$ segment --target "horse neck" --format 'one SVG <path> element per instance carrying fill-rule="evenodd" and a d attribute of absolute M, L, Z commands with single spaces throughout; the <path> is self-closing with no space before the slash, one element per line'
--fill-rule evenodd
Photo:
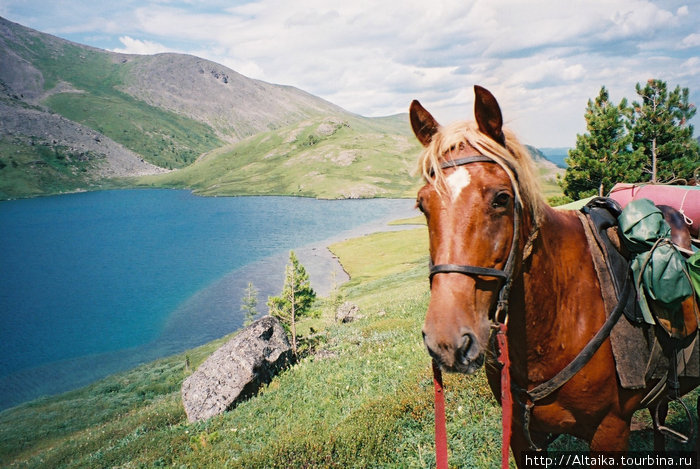
<path fill-rule="evenodd" d="M 541 355 L 543 363 L 551 359 L 551 355 L 557 353 L 555 348 L 561 346 L 562 331 L 569 331 L 573 334 L 582 327 L 581 310 L 595 309 L 591 299 L 581 290 L 598 286 L 582 225 L 575 212 L 558 210 L 547 207 L 539 224 L 539 233 L 534 243 L 531 256 L 526 260 L 514 282 L 510 308 L 509 330 L 519 331 L 510 335 L 509 340 L 519 352 L 520 360 L 521 367 L 527 366 L 523 361 L 526 356 L 529 363 Z M 532 376 L 532 367 L 528 366 L 531 371 L 527 374 Z M 589 326 L 583 325 L 587 332 Z"/>
<path fill-rule="evenodd" d="M 553 294 L 564 290 L 559 288 L 569 288 L 572 283 L 580 281 L 579 268 L 589 258 L 585 234 L 579 218 L 575 212 L 554 209 L 546 206 L 538 226 L 539 232 L 534 242 L 531 255 L 521 270 L 521 275 L 525 291 L 525 307 L 531 306 L 533 301 L 539 306 L 544 300 L 550 303 L 555 302 L 560 295 Z M 527 313 L 552 319 L 552 315 L 556 315 L 558 311 L 531 311 Z"/>

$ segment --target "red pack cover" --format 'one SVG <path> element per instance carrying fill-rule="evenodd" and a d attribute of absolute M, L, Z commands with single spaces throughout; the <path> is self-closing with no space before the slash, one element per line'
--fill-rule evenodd
<path fill-rule="evenodd" d="M 618 183 L 611 190 L 609 197 L 617 201 L 623 208 L 632 200 L 643 198 L 651 199 L 656 205 L 667 205 L 672 207 L 681 212 L 685 217 L 690 229 L 691 235 L 697 238 L 700 225 L 700 186 L 681 186 L 650 184 L 640 184 Z"/>

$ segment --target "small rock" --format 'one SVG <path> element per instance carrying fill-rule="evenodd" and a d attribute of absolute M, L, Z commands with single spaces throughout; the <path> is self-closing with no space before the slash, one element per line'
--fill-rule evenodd
<path fill-rule="evenodd" d="M 321 360 L 328 359 L 333 359 L 337 358 L 338 354 L 336 352 L 328 350 L 323 349 L 318 351 L 314 354 L 314 358 L 317 359 Z"/>
<path fill-rule="evenodd" d="M 335 317 L 336 322 L 344 323 L 348 323 L 360 318 L 359 311 L 360 311 L 358 306 L 350 302 L 345 302 L 337 309 Z"/>

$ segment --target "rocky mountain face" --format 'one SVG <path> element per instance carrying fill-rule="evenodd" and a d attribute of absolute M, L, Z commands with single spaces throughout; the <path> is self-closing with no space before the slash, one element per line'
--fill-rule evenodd
<path fill-rule="evenodd" d="M 166 172 L 166 170 L 144 161 L 141 156 L 109 138 L 90 128 L 43 109 L 23 105 L 0 99 L 0 135 L 3 140 L 13 144 L 31 147 L 66 148 L 77 159 L 96 159 L 100 160 L 92 175 L 95 181 L 104 178 L 114 178 L 155 174 Z M 11 155 L 0 154 L 0 158 L 14 161 Z"/>
<path fill-rule="evenodd" d="M 54 68 L 72 69 L 77 65 L 70 61 L 76 57 L 76 52 L 66 53 L 66 47 L 77 49 L 78 58 L 84 60 L 88 54 L 97 54 L 110 63 L 118 65 L 120 77 L 115 88 L 151 106 L 183 115 L 207 124 L 226 140 L 236 140 L 256 133 L 320 115 L 350 115 L 342 108 L 293 87 L 276 85 L 248 78 L 226 67 L 204 59 L 184 54 L 131 55 L 115 53 L 77 44 L 27 28 L 0 18 L 0 80 L 11 94 L 30 104 L 39 105 L 51 94 L 91 92 L 95 90 L 81 88 L 80 84 L 71 83 L 69 77 L 62 77 L 61 71 L 51 70 L 52 78 L 59 81 L 49 88 L 44 65 L 49 57 L 54 61 Z"/>
<path fill-rule="evenodd" d="M 192 56 L 171 53 L 148 56 L 122 56 L 115 54 L 116 58 L 130 66 L 122 91 L 153 106 L 187 116 L 212 127 L 223 140 L 235 141 L 260 132 L 282 127 L 312 117 L 322 115 L 350 115 L 341 108 L 296 88 L 271 84 L 248 78 L 228 68 L 210 61 Z"/>
<path fill-rule="evenodd" d="M 164 170 L 147 162 L 139 155 L 95 130 L 60 116 L 41 104 L 43 99 L 52 93 L 70 90 L 70 84 L 62 83 L 49 91 L 45 90 L 46 83 L 42 72 L 31 61 L 31 44 L 41 44 L 49 50 L 56 49 L 61 40 L 22 27 L 0 18 L 0 116 L 0 167 L 4 169 L 26 165 L 31 167 L 24 172 L 33 172 L 39 163 L 47 163 L 33 150 L 38 148 L 61 149 L 68 156 L 63 162 L 95 160 L 89 179 L 95 181 L 105 178 L 158 173 Z M 15 156 L 18 147 L 27 149 L 26 153 L 32 154 L 28 161 Z M 0 188 L 0 195 L 8 196 L 25 194 L 2 193 L 8 184 L 2 184 Z M 80 178 L 81 185 L 87 181 Z"/>

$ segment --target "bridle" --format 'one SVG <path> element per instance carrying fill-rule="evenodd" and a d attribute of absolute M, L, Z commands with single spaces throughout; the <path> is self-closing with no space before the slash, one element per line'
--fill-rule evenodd
<path fill-rule="evenodd" d="M 519 242 L 519 226 L 523 211 L 516 180 L 511 171 L 507 170 L 500 161 L 483 155 L 477 155 L 442 162 L 440 166 L 443 169 L 479 162 L 489 162 L 499 164 L 506 172 L 511 180 L 514 196 L 514 207 L 513 238 L 507 260 L 503 270 L 488 267 L 453 264 L 430 264 L 430 279 L 441 273 L 458 273 L 470 276 L 489 276 L 504 280 L 499 292 L 498 302 L 494 314 L 490 314 L 499 354 L 497 359 L 501 367 L 501 405 L 503 414 L 502 423 L 503 435 L 501 468 L 508 468 L 509 448 L 511 432 L 513 401 L 512 390 L 516 390 L 519 396 L 518 402 L 523 408 L 522 425 L 525 439 L 532 451 L 540 449 L 532 440 L 529 428 L 532 410 L 536 403 L 546 398 L 565 384 L 586 365 L 609 334 L 622 313 L 630 287 L 631 282 L 625 281 L 618 303 L 610 313 L 604 324 L 571 362 L 550 379 L 530 389 L 524 389 L 511 382 L 509 369 L 510 363 L 507 338 L 508 306 L 510 292 L 516 269 L 516 258 Z M 438 469 L 447 469 L 447 448 L 444 411 L 444 390 L 439 366 L 433 359 L 433 370 L 435 389 L 435 415 L 436 455 Z M 523 248 L 521 262 L 525 262 L 532 252 L 535 239 L 538 238 L 539 228 L 536 220 Z"/>
<path fill-rule="evenodd" d="M 508 307 L 511 287 L 514 279 L 516 256 L 520 239 L 519 230 L 523 211 L 516 180 L 511 171 L 507 170 L 502 163 L 493 158 L 479 154 L 442 162 L 440 166 L 442 170 L 474 163 L 491 163 L 500 165 L 510 178 L 514 196 L 513 235 L 509 254 L 503 269 L 490 267 L 456 264 L 435 264 L 430 259 L 429 276 L 431 286 L 434 275 L 448 273 L 457 273 L 473 277 L 494 277 L 501 281 L 498 299 L 495 310 L 489 315 L 499 348 L 498 362 L 502 365 L 501 374 L 501 402 L 503 411 L 502 426 L 503 431 L 502 452 L 502 468 L 508 468 L 508 463 L 512 416 L 512 401 L 510 377 L 510 362 L 506 335 L 507 331 Z M 435 424 L 436 460 L 438 469 L 446 469 L 448 465 L 444 391 L 440 367 L 433 359 L 433 373 L 435 393 Z M 538 232 L 535 227 L 526 243 L 526 257 Z"/>
<path fill-rule="evenodd" d="M 514 178 L 509 171 L 505 171 L 511 179 L 511 184 L 514 190 L 514 205 L 513 236 L 508 257 L 504 269 L 498 269 L 491 267 L 456 264 L 435 264 L 430 259 L 429 270 L 429 278 L 432 285 L 432 280 L 435 275 L 445 273 L 457 273 L 469 276 L 477 276 L 493 277 L 502 280 L 495 312 L 488 314 L 495 326 L 507 320 L 508 303 L 515 270 L 516 256 L 519 240 L 519 227 L 522 216 L 522 205 Z M 493 163 L 502 167 L 501 163 L 490 157 L 483 155 L 474 155 L 452 160 L 447 160 L 441 163 L 441 170 L 476 163 Z"/>
<path fill-rule="evenodd" d="M 510 290 L 516 270 L 516 258 L 519 242 L 519 226 L 523 211 L 515 176 L 499 161 L 483 155 L 477 155 L 444 162 L 439 166 L 443 169 L 479 162 L 497 163 L 504 169 L 510 178 L 514 194 L 514 207 L 513 238 L 506 264 L 502 270 L 489 267 L 449 264 L 430 265 L 430 279 L 441 273 L 458 273 L 470 276 L 489 276 L 504 280 L 500 289 L 497 307 L 491 318 L 499 354 L 497 359 L 501 367 L 501 404 L 503 415 L 502 421 L 503 435 L 501 468 L 508 468 L 508 450 L 511 433 L 513 402 L 513 390 L 519 397 L 516 402 L 523 408 L 522 423 L 523 436 L 532 451 L 541 449 L 533 442 L 529 428 L 532 411 L 536 403 L 545 399 L 565 384 L 584 367 L 609 335 L 613 327 L 622 314 L 632 282 L 626 277 L 617 305 L 613 308 L 605 322 L 572 361 L 551 378 L 529 389 L 519 387 L 515 382 L 511 384 L 509 368 L 510 364 L 507 339 L 508 305 Z M 438 412 L 444 413 L 444 390 L 439 366 L 433 359 L 433 371 L 435 388 L 436 426 L 436 458 L 439 469 L 447 469 L 447 447 L 444 415 L 439 416 Z M 521 252 L 520 262 L 524 263 L 532 253 L 535 240 L 538 236 L 539 230 L 537 221 L 533 219 L 533 226 Z M 590 229 L 588 220 L 583 222 L 584 229 Z"/>

